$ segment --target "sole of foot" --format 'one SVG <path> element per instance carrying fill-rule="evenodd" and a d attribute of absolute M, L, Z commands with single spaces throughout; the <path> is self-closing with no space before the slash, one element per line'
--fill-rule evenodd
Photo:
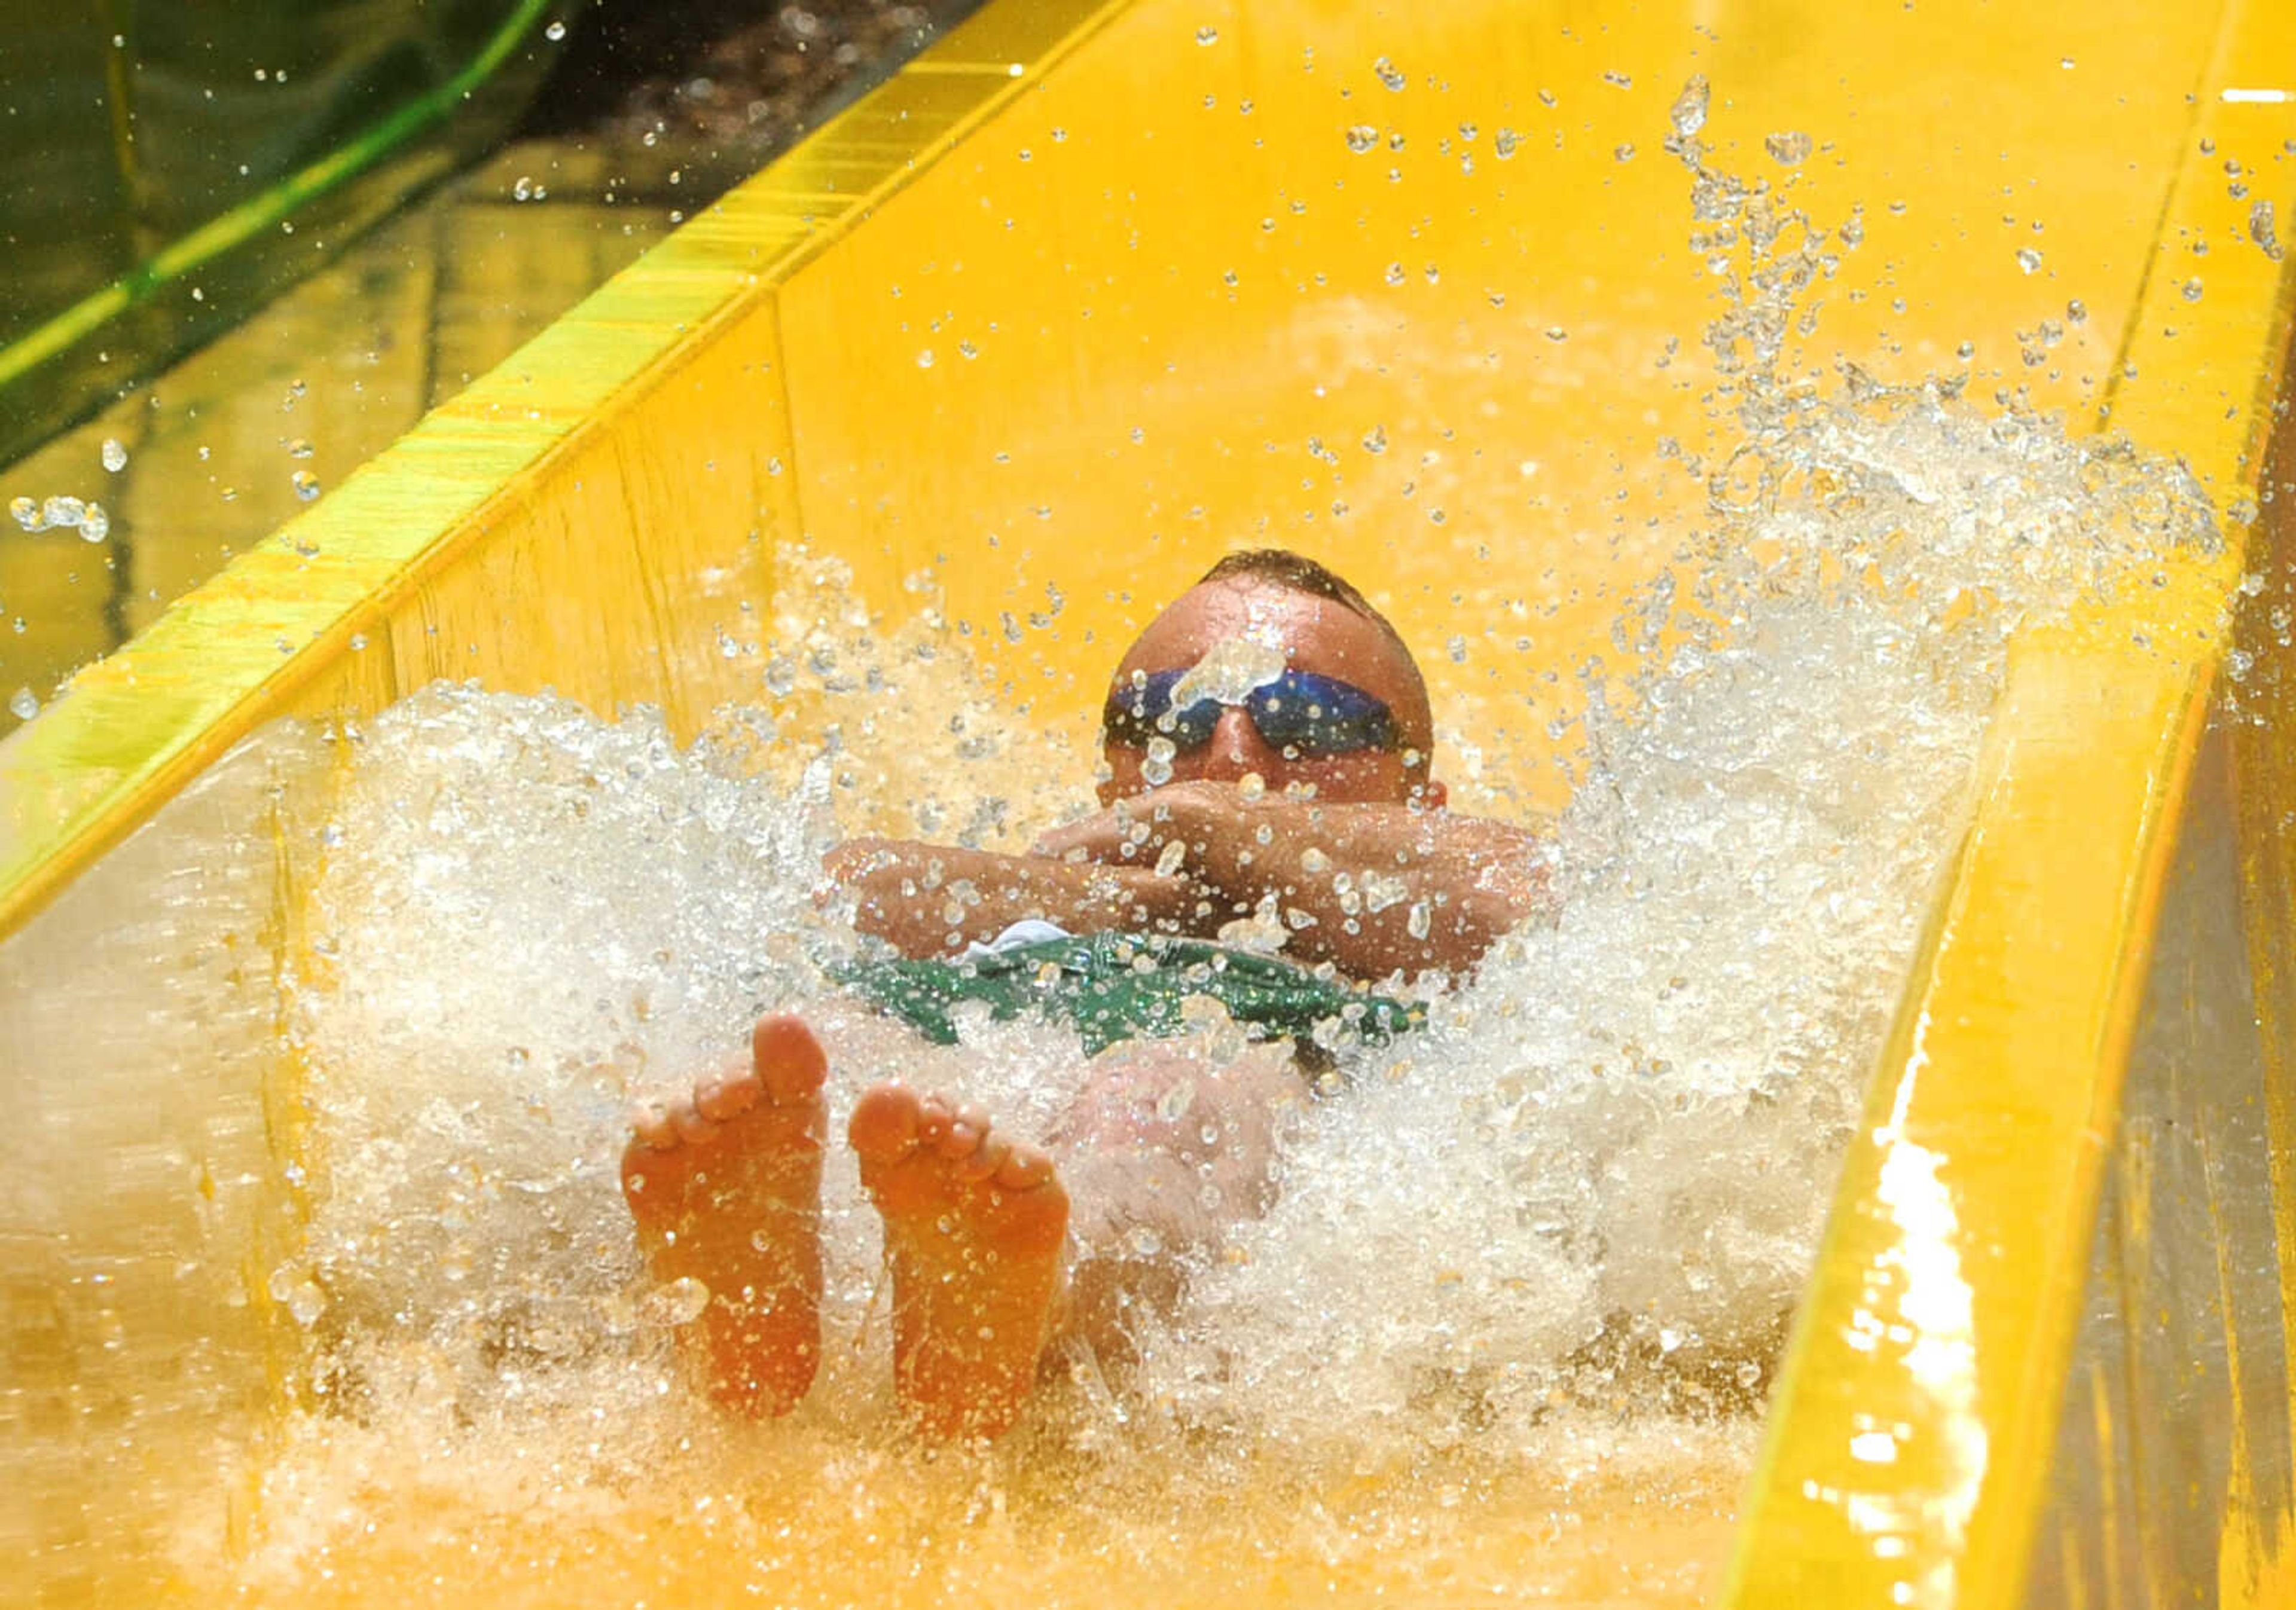
<path fill-rule="evenodd" d="M 671 1301 L 676 1309 L 701 1295 L 705 1305 L 679 1331 L 681 1350 L 712 1398 L 727 1408 L 758 1418 L 784 1414 L 808 1391 L 819 1362 L 822 1277 L 820 1193 L 825 1130 L 826 1057 L 802 1020 L 785 1015 L 763 1018 L 753 1031 L 750 1064 L 698 1082 L 690 1096 L 640 1119 L 621 1162 L 622 1185 L 652 1278 L 667 1288 L 690 1282 Z"/>
<path fill-rule="evenodd" d="M 939 1437 L 994 1437 L 1014 1423 L 1032 1390 L 1060 1294 L 1069 1202 L 1047 1154 L 995 1132 L 986 1112 L 885 1083 L 865 1093 L 848 1127 L 865 1186 L 884 1222 L 886 1251 L 892 1279 L 896 1392 L 903 1409 L 925 1434 Z"/>

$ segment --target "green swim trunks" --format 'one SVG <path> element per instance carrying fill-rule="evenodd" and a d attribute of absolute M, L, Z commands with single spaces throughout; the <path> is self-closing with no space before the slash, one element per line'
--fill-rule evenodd
<path fill-rule="evenodd" d="M 939 1045 L 957 1042 L 953 1010 L 966 1002 L 983 1001 L 996 1022 L 1035 1009 L 1076 1025 L 1088 1055 L 1123 1039 L 1173 1037 L 1183 1029 L 1182 1003 L 1190 997 L 1209 996 L 1221 1002 L 1234 1021 L 1269 1037 L 1308 1041 L 1318 1025 L 1337 1019 L 1347 1036 L 1381 1044 L 1422 1024 L 1424 1009 L 1324 978 L 1278 959 L 1195 939 L 1106 933 L 1013 944 L 957 960 L 890 960 L 852 964 L 837 971 L 839 980 Z"/>

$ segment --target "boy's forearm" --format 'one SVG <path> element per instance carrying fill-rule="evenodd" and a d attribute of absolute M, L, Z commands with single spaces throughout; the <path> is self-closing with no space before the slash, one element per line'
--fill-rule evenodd
<path fill-rule="evenodd" d="M 862 838 L 840 846 L 824 865 L 832 881 L 854 895 L 856 928 L 888 941 L 907 956 L 930 957 L 960 953 L 970 943 L 990 941 L 1013 922 L 1031 918 L 1052 921 L 1072 932 L 1162 929 L 1185 922 L 1196 902 L 1195 893 L 1179 879 L 1161 877 L 1151 869 L 1070 863 L 898 840 Z"/>
<path fill-rule="evenodd" d="M 1358 977 L 1436 968 L 1456 971 L 1472 966 L 1504 933 L 1545 909 L 1550 899 L 1537 837 L 1511 824 L 1396 806 L 1365 805 L 1318 806 L 1287 802 L 1272 807 L 1270 843 L 1239 846 L 1211 834 L 1204 846 L 1208 860 L 1226 853 L 1229 865 L 1208 864 L 1203 874 L 1246 900 L 1273 892 L 1292 936 L 1287 950 L 1302 960 L 1328 960 Z"/>

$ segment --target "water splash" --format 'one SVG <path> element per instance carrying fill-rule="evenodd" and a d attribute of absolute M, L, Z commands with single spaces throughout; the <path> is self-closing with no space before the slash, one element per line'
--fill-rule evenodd
<path fill-rule="evenodd" d="M 1255 1493 L 1407 1469 L 1477 1492 L 1526 1453 L 1559 1464 L 1631 1458 L 1620 1420 L 1719 1423 L 1742 1446 L 1937 873 L 1964 818 L 1969 773 L 2014 632 L 2111 590 L 2131 564 L 2215 541 L 2213 519 L 2187 477 L 2025 413 L 1977 413 L 1948 382 L 1893 388 L 1842 364 L 1825 380 L 1789 368 L 1789 339 L 1854 236 L 1817 227 L 1768 183 L 1710 170 L 1701 143 L 1709 97 L 1697 82 L 1675 102 L 1665 146 L 1690 170 L 1692 217 L 1730 273 L 1708 338 L 1741 438 L 1709 478 L 1712 524 L 1621 613 L 1610 663 L 1583 666 L 1585 764 L 1556 838 L 1561 915 L 1510 938 L 1416 1036 L 1384 1051 L 1330 1047 L 1344 1097 L 1317 1105 L 1292 1140 L 1276 1209 L 1204 1267 L 1170 1323 L 1141 1326 L 1142 1372 L 1128 1389 L 1077 1359 L 1035 1428 L 995 1457 L 999 1494 L 1040 1481 L 1145 1549 Z M 718 1461 L 679 1493 L 762 1483 L 797 1512 L 948 1516 L 948 1491 L 892 1458 L 873 1223 L 840 1152 L 826 1181 L 831 1344 L 816 1398 L 770 1434 L 771 1458 L 736 1450 L 674 1379 L 666 1332 L 692 1298 L 646 1290 L 613 1179 L 627 1102 L 667 1092 L 730 1051 L 758 1009 L 808 1001 L 832 1049 L 835 1103 L 887 1067 L 981 1099 L 1021 1132 L 1042 1132 L 1081 1077 L 1074 1035 L 1048 1025 L 964 1023 L 961 1047 L 929 1053 L 838 1001 L 821 972 L 856 941 L 811 889 L 832 821 L 1002 845 L 1080 791 L 1088 730 L 1051 734 L 980 670 L 1003 637 L 960 632 L 921 576 L 914 621 L 889 626 L 855 602 L 836 565 L 798 553 L 773 615 L 760 715 L 732 715 L 683 753 L 648 711 L 609 725 L 562 703 L 434 687 L 357 733 L 298 998 L 321 1189 L 289 1299 L 310 1284 L 315 1376 L 335 1408 L 335 1441 L 288 1470 L 320 1479 L 340 1451 L 545 1448 L 557 1484 L 520 1500 L 571 1513 L 603 1491 L 646 1491 L 698 1442 Z M 1335 1523 L 1272 1505 L 1252 1523 L 1292 1532 Z M 1218 1024 L 1183 1043 L 1216 1055 Z M 373 1443 L 350 1429 L 377 1402 Z"/>

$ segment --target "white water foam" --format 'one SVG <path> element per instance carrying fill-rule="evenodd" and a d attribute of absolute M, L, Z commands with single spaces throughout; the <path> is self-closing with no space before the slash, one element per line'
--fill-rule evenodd
<path fill-rule="evenodd" d="M 1613 663 L 1580 668 L 1587 697 L 1576 793 L 1558 825 L 1560 915 L 1511 936 L 1403 1042 L 1340 1052 L 1350 1092 L 1316 1106 L 1288 1145 L 1276 1207 L 1201 1268 L 1128 1389 L 1059 1393 L 1001 1468 L 1013 1481 L 1046 1453 L 1104 1497 L 1128 1457 L 1165 1473 L 1136 1519 L 1196 1513 L 1173 1493 L 1266 1471 L 1390 1470 L 1452 1459 L 1618 1463 L 1633 1425 L 1750 1424 L 1811 1254 L 1836 1166 L 1939 876 L 1965 821 L 1971 772 L 2013 633 L 2081 607 L 2214 534 L 2206 503 L 2178 472 L 2015 411 L 1984 415 L 1944 388 L 1784 382 L 1773 372 L 1794 299 L 1840 248 L 1765 190 L 1710 173 L 1680 115 L 1672 148 L 1693 171 L 1701 221 L 1741 225 L 1739 298 L 1711 336 L 1745 425 L 1741 450 L 1713 471 L 1714 524 L 1621 615 Z M 779 611 L 769 688 L 832 714 L 794 743 L 743 721 L 682 755 L 643 711 L 611 725 L 560 702 L 436 686 L 366 725 L 314 906 L 322 956 L 300 998 L 316 1170 L 308 1246 L 272 1287 L 313 1330 L 314 1376 L 344 1432 L 274 1478 L 325 1483 L 341 1447 L 545 1447 L 552 1513 L 572 1516 L 661 1457 L 727 1434 L 669 1368 L 669 1318 L 647 1288 L 613 1176 L 629 1102 L 665 1095 L 738 1047 L 756 1011 L 806 1002 L 831 1046 L 834 1108 L 889 1070 L 981 1100 L 1022 1132 L 1045 1128 L 1081 1076 L 1074 1034 L 1048 1024 L 969 1025 L 960 1048 L 933 1052 L 839 1000 L 821 971 L 857 942 L 813 895 L 833 821 L 1010 846 L 1089 773 L 1089 761 L 1012 717 L 932 632 L 872 620 L 839 591 L 833 566 L 802 564 L 809 582 Z M 883 1491 L 891 1423 L 873 1226 L 847 1158 L 832 1148 L 827 1363 L 812 1399 L 753 1445 L 810 1493 Z M 468 1481 L 540 1505 L 533 1467 L 479 1459 Z"/>

